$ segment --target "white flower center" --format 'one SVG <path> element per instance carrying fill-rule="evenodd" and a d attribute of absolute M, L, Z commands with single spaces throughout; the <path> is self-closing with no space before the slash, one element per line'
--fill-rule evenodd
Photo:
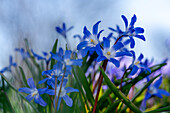
<path fill-rule="evenodd" d="M 66 64 L 67 65 L 72 65 L 72 61 L 71 63 L 70 59 L 64 59 L 64 61 Z"/>
<path fill-rule="evenodd" d="M 103 55 L 108 59 L 116 57 L 115 56 L 115 52 L 113 48 L 104 48 L 103 53 Z"/>
<path fill-rule="evenodd" d="M 31 92 L 32 97 L 38 95 L 39 95 L 38 90 L 37 89 L 33 89 Z"/>
<path fill-rule="evenodd" d="M 61 90 L 60 97 L 64 97 L 62 96 L 66 95 L 66 91 L 62 86 Z M 56 95 L 58 96 L 59 90 L 60 90 L 60 86 L 57 87 Z"/>
<path fill-rule="evenodd" d="M 156 94 L 157 92 L 157 88 L 156 88 L 153 86 L 151 86 L 149 92 L 151 94 Z"/>

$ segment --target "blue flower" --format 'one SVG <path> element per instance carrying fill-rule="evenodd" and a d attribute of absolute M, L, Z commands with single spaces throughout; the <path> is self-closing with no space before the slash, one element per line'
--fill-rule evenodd
<path fill-rule="evenodd" d="M 13 57 L 11 55 L 9 58 L 9 66 L 5 67 L 1 70 L 0 69 L 0 73 L 3 73 L 7 71 L 11 72 L 11 68 L 12 66 L 16 67 L 18 65 L 14 62 L 13 61 Z"/>
<path fill-rule="evenodd" d="M 67 106 L 68 105 L 70 107 L 72 107 L 73 101 L 67 94 L 68 93 L 75 92 L 79 92 L 79 90 L 77 89 L 73 89 L 75 88 L 69 87 L 65 88 L 67 81 L 65 81 L 64 80 L 63 85 L 61 89 L 61 95 L 60 93 L 58 104 L 57 109 L 59 109 L 62 98 L 65 102 Z M 45 92 L 50 95 L 55 95 L 55 86 L 53 83 L 52 88 L 54 89 L 49 89 Z M 60 87 L 61 84 L 59 84 L 58 86 L 57 84 L 56 95 L 56 99 L 57 99 Z M 55 98 L 53 102 L 54 104 L 55 107 Z"/>
<path fill-rule="evenodd" d="M 27 58 L 31 58 L 30 57 L 29 53 L 24 50 L 24 48 L 16 48 L 15 51 L 19 52 L 21 55 L 23 60 Z"/>
<path fill-rule="evenodd" d="M 61 34 L 64 38 L 68 37 L 66 35 L 66 33 L 72 29 L 73 29 L 73 26 L 69 27 L 67 30 L 66 25 L 64 22 L 62 27 L 58 27 L 57 25 L 56 30 L 59 34 Z"/>
<path fill-rule="evenodd" d="M 109 29 L 113 31 L 118 33 L 118 37 L 129 37 L 130 39 L 130 43 L 131 41 L 130 46 L 132 48 L 134 48 L 135 44 L 135 42 L 133 38 L 134 37 L 138 38 L 144 41 L 145 41 L 145 37 L 142 35 L 140 34 L 143 33 L 144 33 L 144 29 L 140 27 L 134 27 L 134 25 L 137 19 L 136 15 L 134 15 L 131 19 L 131 21 L 129 25 L 128 26 L 128 21 L 126 17 L 123 15 L 121 16 L 125 24 L 125 31 L 123 31 L 118 27 L 120 26 L 117 26 L 117 30 L 114 29 L 109 27 Z"/>
<path fill-rule="evenodd" d="M 55 77 L 58 77 L 58 80 L 61 80 L 62 77 L 64 72 L 62 68 L 63 68 L 63 64 L 61 62 L 57 62 L 53 67 L 51 70 L 44 71 L 43 70 L 42 75 L 46 75 L 46 78 L 40 81 L 39 80 L 39 84 L 41 84 L 47 81 L 47 84 L 50 85 L 54 83 L 55 81 Z M 66 72 L 64 76 L 65 76 L 64 79 L 67 79 L 68 73 Z"/>
<path fill-rule="evenodd" d="M 162 89 L 158 89 L 160 86 L 162 82 L 162 77 L 161 77 L 153 84 L 152 84 L 149 86 L 144 99 L 142 102 L 140 109 L 143 110 L 145 110 L 146 106 L 146 101 L 153 96 L 158 96 L 156 97 L 162 98 L 162 95 L 169 96 L 170 96 L 170 93 Z M 147 81 L 149 82 L 150 81 L 149 77 L 147 77 Z"/>
<path fill-rule="evenodd" d="M 136 61 L 136 59 L 135 52 L 133 51 L 131 51 L 133 58 L 132 64 L 129 66 L 129 70 L 130 68 L 132 70 L 130 74 L 131 75 L 132 75 L 136 74 L 139 69 L 141 69 L 141 72 L 145 71 L 145 73 L 150 72 L 151 74 L 151 70 L 148 66 L 150 65 L 145 64 L 148 62 L 142 63 L 141 61 L 144 57 L 142 53 L 140 55 Z"/>
<path fill-rule="evenodd" d="M 97 62 L 105 60 L 109 60 L 111 62 L 117 67 L 119 67 L 120 63 L 119 61 L 114 58 L 117 57 L 118 57 L 126 55 L 127 56 L 131 56 L 133 55 L 129 52 L 117 52 L 119 49 L 123 47 L 123 44 L 120 42 L 119 42 L 112 46 L 110 46 L 110 42 L 109 39 L 108 39 L 104 37 L 103 40 L 103 46 L 102 48 L 100 44 L 99 43 L 96 47 L 96 51 L 98 55 L 97 60 Z"/>
<path fill-rule="evenodd" d="M 82 50 L 82 56 L 84 57 L 87 53 L 88 51 L 92 52 L 96 51 L 95 50 L 96 45 L 100 42 L 99 39 L 100 35 L 103 31 L 104 30 L 99 31 L 99 34 L 98 31 L 98 26 L 101 21 L 99 21 L 94 25 L 93 26 L 93 33 L 90 32 L 86 27 L 85 25 L 83 32 L 85 37 L 84 36 L 84 41 L 80 42 L 77 47 L 77 50 Z"/>
<path fill-rule="evenodd" d="M 81 66 L 82 64 L 82 59 L 71 59 L 71 58 L 72 51 L 70 50 L 66 50 L 64 55 L 63 53 L 63 50 L 64 49 L 60 48 L 58 53 L 55 54 L 51 53 L 52 54 L 52 58 L 62 63 L 63 63 L 66 68 L 67 71 L 71 71 L 72 69 L 72 67 L 70 66 L 74 65 Z"/>
<path fill-rule="evenodd" d="M 38 59 L 36 60 L 43 60 L 47 63 L 45 64 L 49 64 L 49 63 L 51 59 L 51 56 L 50 58 L 47 52 L 42 52 L 43 54 L 43 56 L 41 56 L 37 54 L 32 50 L 34 49 L 31 49 L 31 51 L 34 57 Z"/>
<path fill-rule="evenodd" d="M 41 97 L 40 95 L 45 93 L 46 92 L 48 88 L 41 89 L 37 89 L 34 83 L 33 78 L 29 78 L 27 81 L 27 85 L 28 84 L 30 88 L 19 88 L 19 91 L 22 92 L 29 94 L 29 95 L 25 97 L 29 102 L 33 99 L 34 99 L 35 103 L 40 104 L 42 106 L 46 106 L 47 104 Z"/>

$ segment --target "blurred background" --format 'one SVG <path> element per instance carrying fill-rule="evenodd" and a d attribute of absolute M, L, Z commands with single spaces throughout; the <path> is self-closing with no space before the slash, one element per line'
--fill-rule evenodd
<path fill-rule="evenodd" d="M 73 41 L 76 43 L 70 48 L 75 49 L 79 41 L 73 38 L 73 34 L 78 34 L 82 35 L 83 27 L 86 26 L 90 30 L 97 21 L 102 20 L 101 24 L 99 25 L 99 29 L 103 29 L 106 31 L 103 33 L 109 33 L 108 27 L 114 28 L 118 25 L 120 25 L 121 29 L 124 29 L 124 24 L 121 18 L 122 14 L 126 16 L 129 21 L 134 14 L 136 14 L 137 18 L 136 26 L 142 26 L 145 30 L 145 34 L 146 42 L 136 39 L 136 49 L 138 54 L 142 52 L 149 59 L 153 58 L 158 62 L 162 61 L 165 57 L 169 57 L 170 52 L 170 44 L 168 45 L 169 40 L 170 36 L 170 1 L 166 0 L 127 0 L 120 0 L 122 1 L 114 0 L 86 0 L 82 1 L 78 0 L 49 0 L 51 1 L 33 0 L 0 0 L 0 69 L 8 65 L 9 59 L 8 55 L 16 55 L 14 50 L 15 48 L 24 47 L 24 38 L 27 38 L 29 42 L 31 47 L 35 50 L 36 53 L 41 53 L 41 51 L 45 51 L 49 52 L 54 44 L 56 38 L 59 38 L 59 46 L 63 46 L 65 44 L 64 40 L 55 30 L 55 26 L 61 26 L 63 21 L 66 23 L 67 27 L 74 26 L 74 29 L 70 31 L 68 35 L 69 40 Z"/>

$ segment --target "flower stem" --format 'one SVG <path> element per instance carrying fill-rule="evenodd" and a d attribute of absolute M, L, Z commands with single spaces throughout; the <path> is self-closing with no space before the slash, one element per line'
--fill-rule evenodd
<path fill-rule="evenodd" d="M 55 79 L 55 112 L 53 113 L 56 113 L 56 97 L 57 85 L 57 76 Z"/>
<path fill-rule="evenodd" d="M 63 83 L 66 70 L 66 67 L 64 70 L 64 75 L 63 73 L 62 80 L 60 86 L 60 87 L 57 98 L 57 102 L 55 104 L 55 113 L 56 113 L 57 108 L 59 99 L 60 96 Z M 55 89 L 56 91 L 56 88 Z M 55 98 L 56 98 L 56 97 L 55 96 Z"/>
<path fill-rule="evenodd" d="M 100 77 L 99 84 L 96 97 L 95 100 L 94 109 L 93 107 L 93 112 L 91 113 L 95 113 L 96 111 L 97 105 L 99 94 L 101 87 L 103 79 L 103 76 L 101 72 L 100 73 Z M 108 60 L 105 60 L 102 66 L 105 72 L 107 64 Z"/>

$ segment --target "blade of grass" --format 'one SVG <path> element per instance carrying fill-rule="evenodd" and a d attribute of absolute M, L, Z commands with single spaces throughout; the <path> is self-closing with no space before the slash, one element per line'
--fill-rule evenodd
<path fill-rule="evenodd" d="M 138 108 L 128 99 L 127 98 L 124 94 L 120 91 L 119 90 L 110 80 L 107 76 L 102 68 L 100 69 L 103 75 L 104 79 L 111 90 L 120 100 L 130 108 L 133 112 L 137 113 L 141 113 L 143 112 L 138 109 L 140 108 Z"/>
<path fill-rule="evenodd" d="M 58 41 L 58 40 L 57 38 L 54 44 L 52 49 L 52 53 L 54 53 L 55 54 L 57 49 Z M 54 64 L 55 64 L 55 60 L 53 59 L 51 59 L 51 62 L 50 69 L 52 69 Z"/>

